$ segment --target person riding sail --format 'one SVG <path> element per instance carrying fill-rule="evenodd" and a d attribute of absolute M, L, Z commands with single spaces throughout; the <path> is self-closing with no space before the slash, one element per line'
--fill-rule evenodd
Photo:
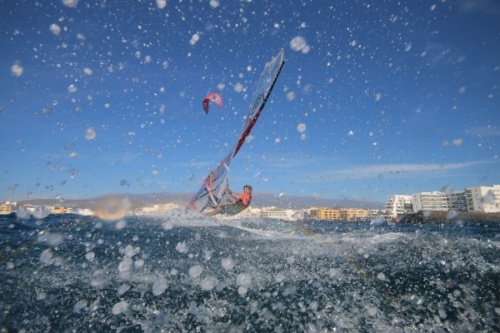
<path fill-rule="evenodd" d="M 225 193 L 227 193 L 233 198 L 237 200 L 229 204 L 217 206 L 216 208 L 206 214 L 207 216 L 211 216 L 219 214 L 235 215 L 241 212 L 247 208 L 250 204 L 252 197 L 252 188 L 250 185 L 246 185 L 243 187 L 244 193 L 240 194 L 237 194 L 233 192 L 228 188 L 225 189 Z"/>

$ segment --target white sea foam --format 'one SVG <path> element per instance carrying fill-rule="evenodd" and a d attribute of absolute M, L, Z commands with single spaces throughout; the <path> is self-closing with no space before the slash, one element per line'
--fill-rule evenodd
<path fill-rule="evenodd" d="M 200 276 L 203 271 L 203 267 L 200 265 L 196 265 L 189 268 L 189 276 L 192 278 L 196 278 Z"/>
<path fill-rule="evenodd" d="M 235 264 L 234 263 L 233 259 L 228 257 L 229 258 L 226 258 L 222 259 L 221 263 L 222 267 L 226 270 L 230 270 L 233 269 Z"/>
<path fill-rule="evenodd" d="M 125 301 L 120 301 L 113 306 L 112 311 L 113 314 L 116 315 L 120 314 L 127 311 L 128 309 L 128 303 Z"/>
<path fill-rule="evenodd" d="M 153 295 L 158 296 L 164 293 L 168 286 L 168 283 L 165 277 L 161 276 L 154 281 L 152 288 L 152 291 Z"/>
<path fill-rule="evenodd" d="M 106 312 L 118 316 L 106 319 L 132 321 L 142 315 L 141 325 L 155 331 L 171 322 L 181 322 L 187 313 L 211 329 L 230 329 L 223 322 L 233 313 L 240 315 L 243 324 L 262 328 L 252 318 L 256 315 L 272 323 L 294 325 L 283 314 L 313 316 L 326 319 L 319 324 L 309 323 L 312 331 L 327 327 L 326 322 L 334 322 L 337 329 L 354 330 L 358 322 L 375 331 L 385 331 L 404 322 L 386 311 L 386 304 L 404 305 L 429 322 L 419 322 L 425 330 L 438 324 L 448 328 L 447 322 L 459 312 L 449 304 L 463 304 L 471 314 L 478 315 L 478 310 L 469 298 L 479 292 L 476 280 L 485 281 L 491 270 L 491 261 L 482 252 L 495 250 L 494 241 L 484 242 L 465 238 L 457 239 L 441 235 L 439 231 L 426 234 L 396 230 L 386 226 L 374 228 L 367 223 L 321 223 L 321 232 L 289 232 L 298 225 L 258 219 L 193 222 L 184 217 L 173 221 L 176 226 L 165 231 L 162 220 L 144 219 L 138 223 L 132 219 L 126 231 L 118 231 L 109 225 L 75 234 L 83 246 L 47 248 L 35 254 L 40 257 L 35 278 L 31 279 L 32 272 L 21 274 L 27 260 L 12 268 L 20 276 L 27 275 L 23 282 L 33 284 L 33 297 L 39 305 L 48 304 L 56 297 L 69 305 L 68 309 L 53 303 L 49 307 L 64 316 L 65 311 L 88 326 L 101 319 L 89 314 Z M 421 280 L 413 274 L 417 268 L 425 273 L 474 270 L 475 278 L 471 283 L 465 274 L 450 288 L 437 274 Z M 455 319 L 466 325 L 469 320 L 466 316 Z M 108 295 L 119 297 L 110 303 Z M 46 246 L 46 233 L 40 238 Z M 433 314 L 427 318 L 422 309 Z M 93 260 L 88 260 L 92 253 L 96 254 Z M 346 311 L 335 311 L 339 306 Z M 386 294 L 390 284 L 391 295 Z M 182 219 L 183 227 L 177 227 Z M 412 323 L 412 317 L 404 317 Z"/>

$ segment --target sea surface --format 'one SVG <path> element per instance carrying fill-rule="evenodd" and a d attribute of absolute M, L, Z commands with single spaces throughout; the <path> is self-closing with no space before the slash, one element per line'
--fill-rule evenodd
<path fill-rule="evenodd" d="M 331 222 L 289 223 L 264 219 L 222 220 L 172 212 L 161 218 L 131 217 L 111 222 L 76 215 L 50 216 L 42 220 L 0 217 L 0 332 L 500 332 L 500 223 L 463 221 L 429 225 Z"/>

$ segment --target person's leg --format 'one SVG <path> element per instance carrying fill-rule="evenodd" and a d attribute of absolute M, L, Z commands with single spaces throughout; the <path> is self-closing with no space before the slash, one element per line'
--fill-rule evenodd
<path fill-rule="evenodd" d="M 220 207 L 216 207 L 216 208 L 204 214 L 207 216 L 211 216 L 215 215 L 220 211 Z"/>
<path fill-rule="evenodd" d="M 220 205 L 222 206 L 219 206 L 215 208 L 211 211 L 206 213 L 205 215 L 208 216 L 212 216 L 220 213 L 221 209 L 223 209 L 225 205 Z"/>

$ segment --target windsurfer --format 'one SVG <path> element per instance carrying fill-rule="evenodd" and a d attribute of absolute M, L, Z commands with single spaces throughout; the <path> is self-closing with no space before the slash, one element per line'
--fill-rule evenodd
<path fill-rule="evenodd" d="M 248 207 L 251 201 L 252 195 L 252 188 L 250 185 L 246 185 L 243 187 L 244 193 L 240 194 L 233 193 L 229 188 L 226 188 L 225 193 L 227 193 L 233 198 L 237 200 L 228 204 L 217 206 L 216 208 L 206 214 L 207 216 L 211 216 L 219 214 L 235 215 L 239 213 Z"/>

